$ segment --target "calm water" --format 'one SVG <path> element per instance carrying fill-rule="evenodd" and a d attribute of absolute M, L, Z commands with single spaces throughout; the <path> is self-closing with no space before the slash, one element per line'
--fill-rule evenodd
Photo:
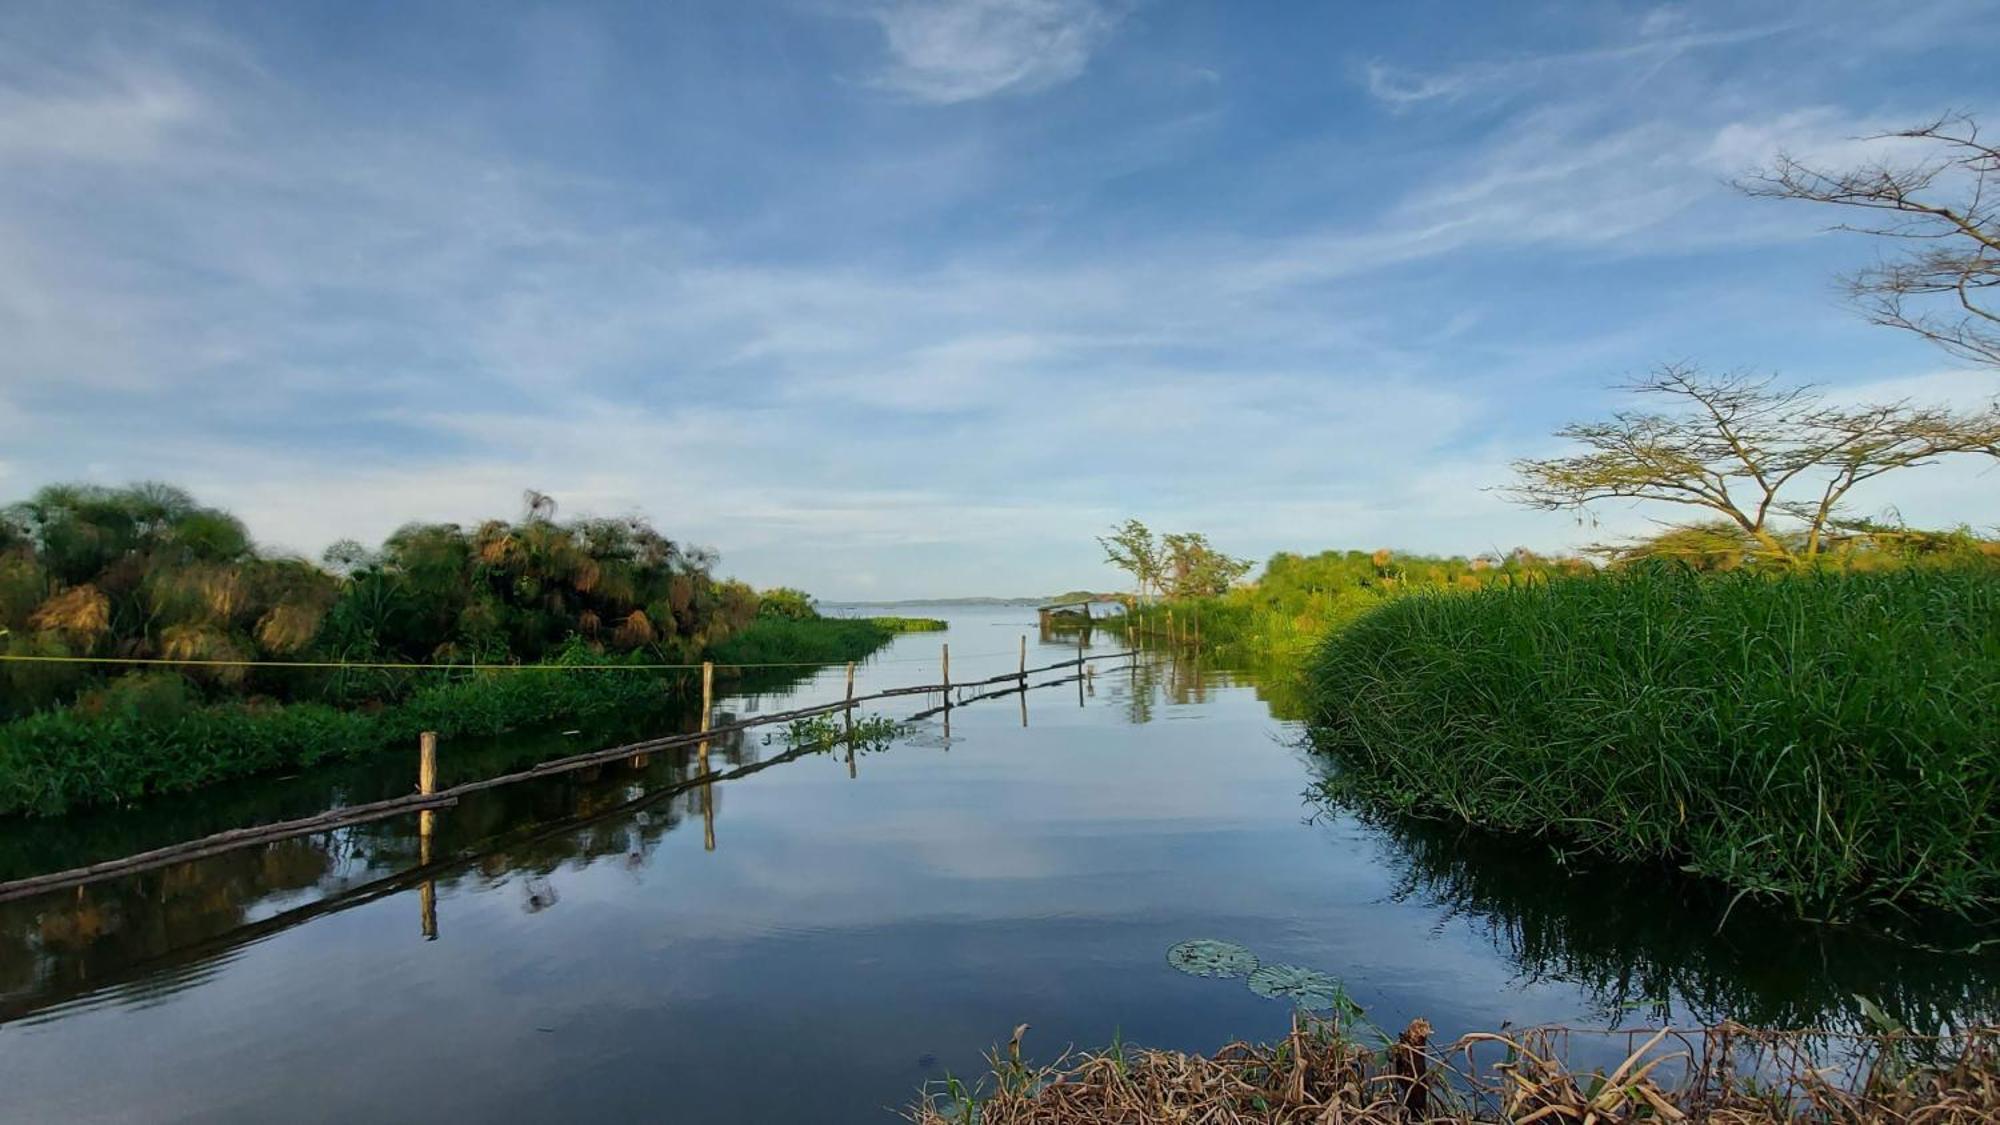
<path fill-rule="evenodd" d="M 1425 1014 L 1446 1034 L 1547 1020 L 1612 1026 L 1731 1017 L 1789 1025 L 1852 1019 L 1857 992 L 1922 1026 L 1995 1012 L 1996 959 L 1925 951 L 1916 941 L 1804 926 L 1739 906 L 1717 933 L 1727 902 L 1687 890 L 1670 872 L 1573 867 L 1539 849 L 1325 812 L 1304 797 L 1319 767 L 1249 677 L 1148 662 L 1028 696 L 985 701 L 922 724 L 883 752 L 792 756 L 755 734 L 718 747 L 717 765 L 767 767 L 702 788 L 687 751 L 478 796 L 443 816 L 431 866 L 420 868 L 413 817 L 0 907 L 0 1118 L 9 1121 L 479 1121 L 618 1120 L 887 1122 L 926 1080 L 981 1072 L 981 1053 L 1024 1021 L 1033 1055 L 1113 1039 L 1202 1050 L 1286 1030 L 1289 1010 L 1233 981 L 1187 977 L 1165 964 L 1165 950 L 1188 937 L 1234 939 L 1263 958 L 1332 972 L 1383 1027 Z M 8 830 L 0 855 L 9 875 L 98 858 L 228 826 L 408 790 L 412 763 L 398 759 L 219 789 L 163 807 Z M 949 609 L 950 633 L 905 636 L 862 671 L 861 690 L 935 680 L 938 644 L 952 644 L 954 680 L 1011 670 L 1024 632 L 1035 664 L 1073 655 L 1073 640 L 1037 642 L 1032 608 Z M 629 732 L 607 729 L 444 748 L 445 783 Z M 781 694 L 725 702 L 738 715 L 837 697 L 837 669 Z M 690 721 L 668 713 L 632 720 L 654 732 Z M 916 696 L 882 713 L 898 718 L 934 703 Z"/>

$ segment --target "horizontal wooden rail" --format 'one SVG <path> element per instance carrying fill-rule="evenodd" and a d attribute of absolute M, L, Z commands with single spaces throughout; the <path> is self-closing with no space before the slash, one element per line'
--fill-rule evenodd
<path fill-rule="evenodd" d="M 700 743 L 737 731 L 847 710 L 855 705 L 898 697 L 1023 680 L 1029 674 L 1079 666 L 1094 658 L 1079 658 L 956 685 L 934 684 L 888 689 L 864 696 L 758 716 L 696 732 L 639 741 L 547 761 L 524 770 L 460 784 L 433 794 L 417 794 L 332 809 L 310 817 L 229 831 L 96 864 L 0 883 L 0 903 L 80 886 L 247 847 L 454 805 L 463 796 L 520 782 L 562 774 L 657 751 Z M 1123 651 L 1094 659 L 1114 660 L 1136 655 Z M 691 780 L 716 780 L 724 775 L 705 774 Z"/>

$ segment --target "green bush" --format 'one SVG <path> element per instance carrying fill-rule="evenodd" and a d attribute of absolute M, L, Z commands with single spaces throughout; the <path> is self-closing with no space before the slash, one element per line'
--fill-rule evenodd
<path fill-rule="evenodd" d="M 944 620 L 932 618 L 896 616 L 876 616 L 865 619 L 873 624 L 894 634 L 945 631 L 949 624 Z"/>
<path fill-rule="evenodd" d="M 1973 917 L 2000 913 L 2000 580 L 1991 566 L 1850 573 L 1700 575 L 1668 565 L 1647 565 L 1606 575 L 1397 599 L 1327 638 L 1308 665 L 1315 742 L 1335 761 L 1332 793 L 1412 813 L 1545 837 L 1628 859 L 1671 860 L 1743 891 L 1829 916 L 1866 904 L 1935 907 Z"/>
<path fill-rule="evenodd" d="M 642 670 L 561 670 L 560 664 L 437 674 L 457 677 L 419 688 L 400 703 L 373 710 L 344 710 L 317 703 L 193 703 L 176 676 L 123 677 L 77 706 L 0 725 L 0 815 L 50 816 L 85 806 L 128 802 L 159 794 L 187 791 L 228 779 L 354 757 L 412 743 L 419 731 L 432 730 L 444 735 L 493 734 L 556 721 L 570 722 L 613 711 L 659 706 L 671 693 L 688 694 L 690 681 L 685 675 L 666 680 Z"/>
<path fill-rule="evenodd" d="M 760 617 L 741 631 L 709 649 L 708 657 L 721 665 L 837 663 L 865 658 L 893 638 L 890 630 L 868 619 L 818 617 L 806 620 L 783 617 Z"/>

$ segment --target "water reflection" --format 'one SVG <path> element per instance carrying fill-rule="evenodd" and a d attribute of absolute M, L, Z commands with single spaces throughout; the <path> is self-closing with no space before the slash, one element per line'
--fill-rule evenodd
<path fill-rule="evenodd" d="M 474 796 L 424 826 L 415 816 L 370 824 L 0 907 L 0 1078 L 18 1087 L 9 1108 L 62 1109 L 60 1072 L 99 1051 L 147 1044 L 156 1068 L 92 1085 L 100 1107 L 179 1083 L 187 1104 L 207 1110 L 214 1074 L 255 1064 L 292 1086 L 287 1060 L 348 1050 L 392 1022 L 418 1041 L 386 1048 L 326 1105 L 350 1119 L 425 1094 L 446 1069 L 469 1117 L 527 1120 L 562 1096 L 572 1112 L 637 1118 L 673 1095 L 704 1119 L 879 1120 L 928 1074 L 910 1060 L 941 1057 L 960 1070 L 1022 1019 L 1056 1042 L 1100 1043 L 1119 1028 L 1132 1038 L 1210 1051 L 1233 1036 L 1280 1034 L 1287 1013 L 1243 988 L 1196 988 L 1165 964 L 1164 950 L 1191 937 L 1237 937 L 1273 958 L 1338 974 L 1386 1022 L 1421 1014 L 1463 1028 L 1585 1014 L 1610 1024 L 1731 1017 L 1784 1026 L 1854 1019 L 1860 992 L 1918 1028 L 1994 1013 L 1994 959 L 1948 956 L 1852 930 L 1824 930 L 1739 905 L 1717 935 L 1727 905 L 1667 872 L 1558 863 L 1544 848 L 1339 813 L 1308 826 L 1301 796 L 1320 767 L 1295 747 L 1296 685 L 1155 650 L 1130 667 L 1102 658 L 1083 680 L 952 710 L 952 739 L 942 738 L 942 714 L 884 752 L 868 744 L 821 757 L 737 731 L 693 745 Z M 208 793 L 149 812 L 61 823 L 0 841 L 0 864 L 62 866 L 317 807 L 408 792 L 414 760 L 393 761 Z M 998 612 L 953 623 L 954 671 L 968 681 L 1015 671 L 1017 624 Z M 622 737 L 597 729 L 573 737 L 444 747 L 444 783 Z M 918 636 L 871 675 L 880 687 L 933 680 L 939 640 Z M 838 670 L 806 686 L 733 700 L 738 715 L 842 698 Z M 779 1076 L 747 1086 L 731 1065 L 754 1053 L 782 1055 Z M 229 1021 L 236 1037 L 206 1057 L 186 1045 Z M 647 733 L 690 728 L 692 714 L 635 718 Z M 1031 667 L 1070 658 L 1075 637 L 1032 651 Z M 289 1094 L 279 1089 L 232 1119 L 267 1119 Z M 467 1080 L 490 1058 L 505 1058 L 506 1076 Z M 208 1004 L 163 1002 L 209 982 Z M 398 1080 L 400 1059 L 420 1055 L 426 1072 Z M 1100 628 L 1086 656 L 1121 647 Z M 913 694 L 899 718 L 942 701 Z M 292 1014 L 309 1008 L 325 1018 L 301 1028 Z"/>
<path fill-rule="evenodd" d="M 708 850 L 714 850 L 723 781 L 790 760 L 808 751 L 790 750 L 760 758 L 766 745 L 740 731 L 724 731 L 708 742 L 523 785 L 475 793 L 447 812 L 377 822 L 250 848 L 51 895 L 0 904 L 0 1023 L 85 997 L 121 1004 L 140 1003 L 199 984 L 214 974 L 243 946 L 328 914 L 417 887 L 420 937 L 439 938 L 438 891 L 520 882 L 523 912 L 540 913 L 558 902 L 546 878 L 559 867 L 614 858 L 630 870 L 646 866 L 663 836 L 691 818 L 700 818 Z"/>
<path fill-rule="evenodd" d="M 2000 957 L 1956 952 L 1978 936 L 1944 929 L 1895 936 L 1862 927 L 1808 924 L 1768 907 L 1741 901 L 1670 869 L 1564 859 L 1546 845 L 1485 835 L 1438 823 L 1393 817 L 1370 817 L 1383 862 L 1398 874 L 1392 897 L 1440 909 L 1441 925 L 1463 921 L 1485 937 L 1531 983 L 1561 982 L 1582 989 L 1604 1023 L 1717 1023 L 1726 1019 L 1764 1027 L 1871 1029 L 1860 998 L 1865 996 L 1912 1030 L 1937 1031 L 2000 1019 Z"/>

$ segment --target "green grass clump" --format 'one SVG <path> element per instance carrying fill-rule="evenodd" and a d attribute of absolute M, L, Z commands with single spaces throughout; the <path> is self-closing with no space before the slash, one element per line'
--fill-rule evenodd
<path fill-rule="evenodd" d="M 869 619 L 821 617 L 805 618 L 763 617 L 708 650 L 706 656 L 718 664 L 739 665 L 803 663 L 835 663 L 866 658 L 893 638 L 893 631 Z"/>
<path fill-rule="evenodd" d="M 129 802 L 156 795 L 189 791 L 224 780 L 350 758 L 412 744 L 418 733 L 429 729 L 445 736 L 500 733 L 558 721 L 574 721 L 607 713 L 659 707 L 690 691 L 686 677 L 667 681 L 641 670 L 535 670 L 471 670 L 417 689 L 401 702 L 373 709 L 343 709 L 319 703 L 202 703 L 183 678 L 172 673 L 121 677 L 88 705 L 41 713 L 0 726 L 0 815 L 54 816 L 81 807 Z"/>
<path fill-rule="evenodd" d="M 1802 913 L 1835 917 L 1863 906 L 1930 907 L 1974 917 L 2000 916 L 2000 578 L 1991 566 L 1853 573 L 1700 575 L 1670 566 L 1645 566 L 1598 576 L 1397 599 L 1328 637 L 1308 664 L 1315 742 L 1336 761 L 1330 791 L 1409 813 L 1541 836 L 1629 860 L 1669 860 L 1749 894 L 1786 902 Z"/>
<path fill-rule="evenodd" d="M 208 701 L 198 685 L 180 674 L 158 673 L 118 676 L 69 707 L 45 711 L 0 725 L 0 815 L 52 816 L 87 806 L 126 803 L 161 794 L 184 792 L 226 780 L 355 757 L 410 744 L 421 730 L 444 736 L 499 733 L 620 712 L 637 714 L 679 700 L 698 699 L 698 679 L 691 670 L 606 669 L 603 665 L 649 663 L 650 653 L 607 654 L 574 640 L 544 665 L 434 670 L 386 703 L 340 706 L 314 701 Z M 709 650 L 725 686 L 738 690 L 771 690 L 799 675 L 785 668 L 741 670 L 727 665 L 833 663 L 864 658 L 891 640 L 891 632 L 867 621 L 766 617 Z"/>
<path fill-rule="evenodd" d="M 881 628 L 896 634 L 943 631 L 948 628 L 948 623 L 941 619 L 917 617 L 889 616 L 878 616 L 865 619 Z"/>

